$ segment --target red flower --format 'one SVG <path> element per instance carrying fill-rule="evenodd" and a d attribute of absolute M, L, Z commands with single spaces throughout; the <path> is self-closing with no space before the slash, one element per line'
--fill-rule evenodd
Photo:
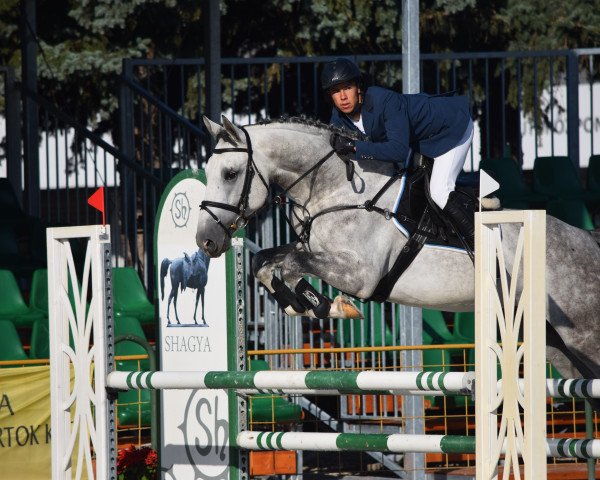
<path fill-rule="evenodd" d="M 120 480 L 136 480 L 147 479 L 145 480 L 155 479 L 158 468 L 158 458 L 157 454 L 152 448 L 145 446 L 138 448 L 133 445 L 131 445 L 125 449 L 118 450 L 117 461 L 117 472 Z"/>

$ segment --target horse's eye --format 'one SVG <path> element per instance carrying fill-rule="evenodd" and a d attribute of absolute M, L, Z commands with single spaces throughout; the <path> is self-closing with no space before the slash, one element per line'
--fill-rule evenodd
<path fill-rule="evenodd" d="M 224 180 L 228 181 L 232 181 L 236 179 L 237 177 L 237 172 L 232 170 L 228 170 L 224 172 Z"/>

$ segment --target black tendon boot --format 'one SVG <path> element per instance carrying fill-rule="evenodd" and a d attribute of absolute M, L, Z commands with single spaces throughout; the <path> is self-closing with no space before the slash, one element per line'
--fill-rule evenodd
<path fill-rule="evenodd" d="M 313 288 L 311 284 L 304 279 L 301 279 L 297 285 L 295 291 L 298 301 L 308 310 L 312 310 L 317 318 L 327 318 L 330 310 L 331 304 L 330 300 Z"/>
<path fill-rule="evenodd" d="M 454 190 L 449 195 L 446 205 L 442 210 L 445 214 L 454 228 L 465 240 L 471 250 L 474 251 L 474 212 L 472 211 L 469 199 Z"/>
<path fill-rule="evenodd" d="M 275 299 L 284 312 L 289 305 L 297 312 L 303 312 L 305 308 L 298 300 L 297 295 L 281 280 L 277 277 L 274 276 L 272 279 L 271 284 L 274 290 L 272 295 Z"/>

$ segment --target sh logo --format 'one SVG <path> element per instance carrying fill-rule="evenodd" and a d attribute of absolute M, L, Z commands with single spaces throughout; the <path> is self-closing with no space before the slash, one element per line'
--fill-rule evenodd
<path fill-rule="evenodd" d="M 185 193 L 176 193 L 173 199 L 170 210 L 173 221 L 176 227 L 180 228 L 185 227 L 189 219 L 191 209 L 189 201 Z"/>
<path fill-rule="evenodd" d="M 185 439 L 186 451 L 189 462 L 193 466 L 196 479 L 227 480 L 228 476 L 227 470 L 229 461 L 229 444 L 228 439 L 229 423 L 226 417 L 221 416 L 227 409 L 226 401 L 217 394 L 207 395 L 207 391 L 196 390 L 189 398 L 186 408 L 184 422 L 181 426 Z"/>

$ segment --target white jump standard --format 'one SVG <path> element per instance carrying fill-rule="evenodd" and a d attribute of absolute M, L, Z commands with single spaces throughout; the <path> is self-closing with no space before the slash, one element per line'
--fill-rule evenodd
<path fill-rule="evenodd" d="M 600 440 L 545 439 L 545 396 L 596 398 L 600 395 L 600 380 L 548 380 L 544 378 L 544 346 L 536 345 L 546 321 L 539 313 L 539 299 L 545 299 L 543 275 L 532 276 L 532 267 L 539 266 L 539 254 L 534 262 L 527 256 L 543 242 L 543 227 L 530 237 L 531 230 L 539 216 L 530 212 L 511 212 L 516 218 L 494 213 L 478 226 L 479 250 L 489 254 L 479 261 L 476 360 L 476 437 L 292 432 L 248 432 L 246 393 L 394 393 L 462 395 L 471 393 L 474 385 L 473 374 L 460 372 L 296 371 L 245 371 L 245 332 L 243 246 L 235 254 L 235 315 L 238 325 L 227 349 L 239 360 L 236 371 L 190 371 L 122 372 L 114 370 L 114 329 L 112 315 L 110 232 L 108 227 L 83 227 L 48 230 L 52 390 L 53 480 L 89 477 L 116 480 L 116 425 L 114 399 L 107 391 L 134 389 L 194 389 L 203 405 L 224 389 L 237 392 L 231 405 L 236 415 L 224 435 L 229 454 L 225 465 L 231 474 L 228 478 L 246 480 L 250 471 L 242 459 L 248 449 L 351 450 L 357 451 L 466 453 L 476 451 L 478 465 L 477 480 L 496 480 L 499 455 L 504 455 L 506 470 L 519 465 L 518 455 L 522 455 L 526 468 L 529 461 L 538 462 L 532 471 L 545 471 L 546 456 L 600 458 Z M 525 232 L 519 244 L 525 259 L 520 265 L 525 273 L 523 294 L 517 310 L 507 303 L 516 301 L 514 288 L 501 302 L 497 298 L 495 240 L 500 238 L 498 223 L 522 222 Z M 68 241 L 73 238 L 88 238 L 84 277 L 79 284 Z M 537 404 L 521 404 L 522 399 L 532 399 L 541 403 L 534 415 L 539 424 L 533 437 L 528 426 L 520 430 L 520 407 L 527 421 L 532 419 L 528 409 Z M 510 317 L 515 311 L 523 317 L 525 342 L 533 340 L 534 350 L 517 347 L 519 323 Z M 496 319 L 505 316 L 506 324 L 501 326 L 501 347 L 496 338 Z M 498 258 L 503 287 L 508 283 L 504 259 Z M 75 312 L 69 299 L 69 283 L 75 286 Z M 524 360 L 524 379 L 517 378 L 518 366 Z M 74 391 L 69 390 L 72 366 L 75 370 Z M 503 378 L 499 383 L 497 376 L 497 361 L 502 365 Z M 88 290 L 92 293 L 88 316 L 85 311 Z M 536 370 L 526 367 L 535 354 Z M 503 303 L 509 306 L 502 314 L 499 309 Z M 481 425 L 485 427 L 485 438 L 479 434 Z M 529 324 L 533 317 L 543 325 Z M 505 426 L 498 432 L 498 419 Z M 88 344 L 93 332 L 94 346 Z M 69 346 L 71 334 L 75 347 Z M 535 288 L 527 287 L 534 279 Z M 97 458 L 92 462 L 92 448 Z M 518 278 L 514 270 L 510 278 Z M 530 478 L 546 478 L 535 474 Z"/>

